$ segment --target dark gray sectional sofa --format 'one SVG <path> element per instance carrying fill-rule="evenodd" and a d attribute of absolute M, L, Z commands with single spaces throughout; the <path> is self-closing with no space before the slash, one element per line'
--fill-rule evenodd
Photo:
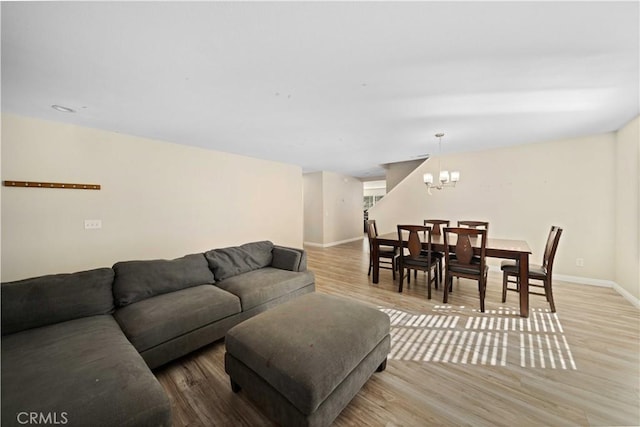
<path fill-rule="evenodd" d="M 128 261 L 116 263 L 113 267 L 68 274 L 51 275 L 2 284 L 1 400 L 2 426 L 33 424 L 62 424 L 72 426 L 171 426 L 171 408 L 166 394 L 150 370 L 224 337 L 227 330 L 246 319 L 292 298 L 315 290 L 314 275 L 306 268 L 306 253 L 302 250 L 283 247 L 265 241 L 189 255 L 173 260 Z"/>

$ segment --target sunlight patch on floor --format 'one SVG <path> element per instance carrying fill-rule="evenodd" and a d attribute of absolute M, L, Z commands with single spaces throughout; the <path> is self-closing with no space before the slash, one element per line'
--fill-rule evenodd
<path fill-rule="evenodd" d="M 511 364 L 518 364 L 523 367 L 550 369 L 577 369 L 557 313 L 552 313 L 547 309 L 533 309 L 529 318 L 522 318 L 517 315 L 517 310 L 509 307 L 502 307 L 497 310 L 488 310 L 484 313 L 462 306 L 441 305 L 434 307 L 433 313 L 411 313 L 400 310 L 380 307 L 391 319 L 391 350 L 388 359 L 397 360 L 500 366 Z"/>

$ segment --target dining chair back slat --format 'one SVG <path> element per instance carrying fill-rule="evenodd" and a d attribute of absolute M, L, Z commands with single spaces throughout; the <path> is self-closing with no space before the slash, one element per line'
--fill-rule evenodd
<path fill-rule="evenodd" d="M 432 235 L 441 235 L 442 233 L 441 231 L 442 227 L 449 227 L 450 223 L 450 221 L 448 220 L 432 219 L 428 219 L 424 220 L 424 225 L 427 226 L 431 226 L 432 228 Z"/>
<path fill-rule="evenodd" d="M 558 233 L 562 233 L 562 230 L 556 226 L 552 226 L 546 243 L 543 257 L 543 261 L 542 265 L 546 268 L 548 266 L 553 264 L 553 258 L 555 257 L 555 253 L 557 249 L 556 237 Z"/>
<path fill-rule="evenodd" d="M 411 259 L 416 259 L 420 256 L 422 249 L 422 243 L 417 232 L 411 231 L 407 242 L 407 246 L 409 253 Z"/>
<path fill-rule="evenodd" d="M 457 262 L 464 264 L 470 264 L 473 257 L 473 249 L 468 235 L 459 235 L 456 243 L 455 252 Z"/>
<path fill-rule="evenodd" d="M 488 233 L 489 227 L 489 222 L 485 221 L 467 220 L 461 220 L 457 222 L 458 227 L 464 227 L 476 229 L 483 229 L 487 231 Z"/>

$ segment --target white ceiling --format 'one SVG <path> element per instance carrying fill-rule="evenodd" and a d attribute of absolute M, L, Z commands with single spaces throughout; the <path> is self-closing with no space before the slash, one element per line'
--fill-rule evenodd
<path fill-rule="evenodd" d="M 410 160 L 429 153 L 437 154 L 436 132 L 444 131 L 443 152 L 457 152 L 615 131 L 639 113 L 639 2 L 122 2 L 2 2 L 2 111 L 296 164 L 305 171 L 328 170 L 364 178 L 383 175 L 382 164 Z M 77 110 L 74 114 L 56 112 L 50 105 L 59 104 Z"/>

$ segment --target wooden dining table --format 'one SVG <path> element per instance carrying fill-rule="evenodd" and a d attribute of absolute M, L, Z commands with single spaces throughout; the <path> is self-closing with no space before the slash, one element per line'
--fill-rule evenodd
<path fill-rule="evenodd" d="M 529 317 L 529 282 L 528 278 L 529 264 L 529 257 L 531 250 L 527 242 L 523 240 L 517 240 L 493 238 L 487 238 L 486 249 L 486 256 L 496 258 L 517 260 L 519 266 L 520 284 L 520 317 Z M 379 283 L 379 259 L 378 254 L 381 246 L 389 246 L 400 247 L 400 242 L 397 232 L 393 232 L 380 235 L 373 239 L 373 249 L 372 253 L 373 263 L 373 283 Z M 446 250 L 444 243 L 444 235 L 438 235 L 432 234 L 432 250 L 442 252 Z M 454 251 L 456 242 L 455 236 L 450 236 L 449 246 L 448 250 Z M 475 239 L 471 239 L 471 243 L 476 254 L 480 254 L 480 248 Z M 428 243 L 422 242 L 425 249 Z"/>

